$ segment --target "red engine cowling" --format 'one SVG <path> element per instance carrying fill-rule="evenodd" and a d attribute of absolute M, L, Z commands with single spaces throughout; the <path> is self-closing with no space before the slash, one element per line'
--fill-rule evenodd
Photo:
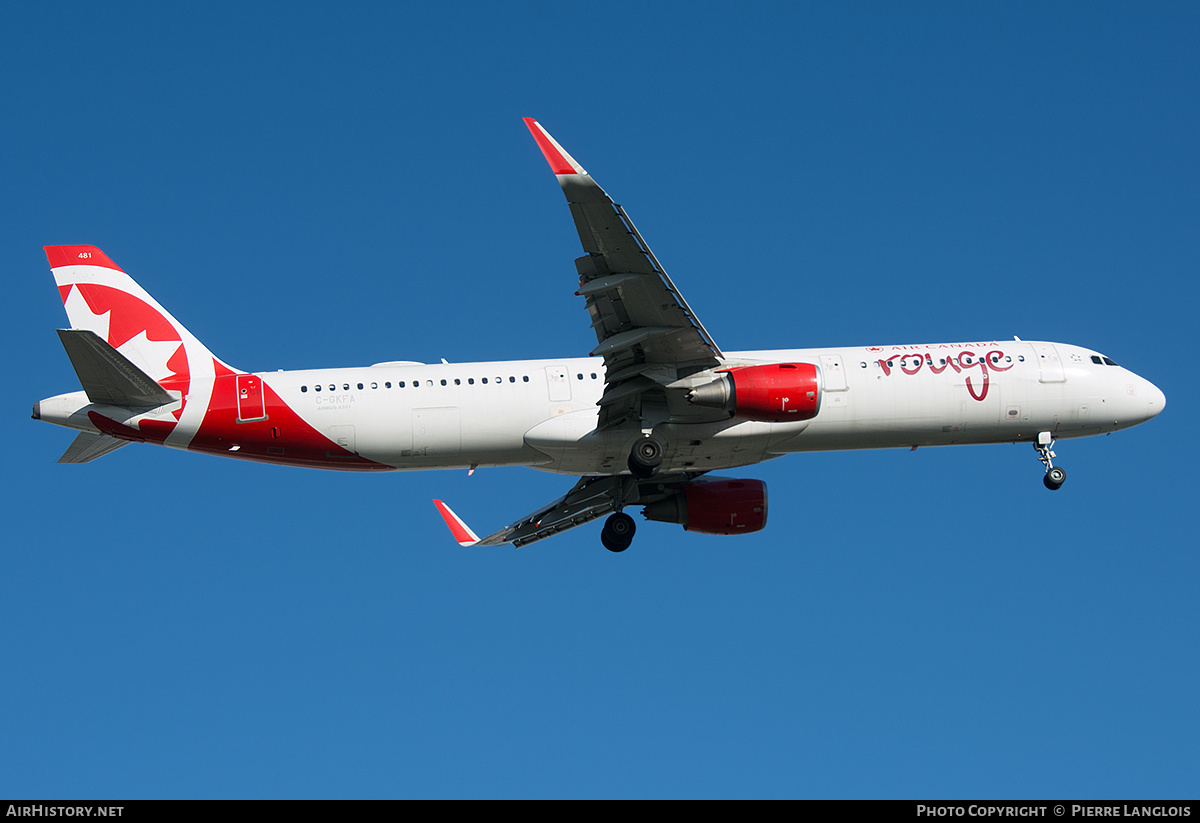
<path fill-rule="evenodd" d="M 765 527 L 767 516 L 767 496 L 765 483 L 759 480 L 712 477 L 697 479 L 672 496 L 645 506 L 642 513 L 649 520 L 682 524 L 687 531 L 720 535 L 743 534 L 758 531 Z"/>
<path fill-rule="evenodd" d="M 812 419 L 819 411 L 821 397 L 819 371 L 814 363 L 779 363 L 773 364 L 729 369 L 713 382 L 690 391 L 686 399 L 695 405 L 726 409 L 738 417 L 765 422 L 788 422 Z"/>

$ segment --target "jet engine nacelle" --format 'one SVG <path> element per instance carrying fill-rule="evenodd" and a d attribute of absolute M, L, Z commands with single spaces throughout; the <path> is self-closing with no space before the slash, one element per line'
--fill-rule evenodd
<path fill-rule="evenodd" d="M 707 534 L 725 535 L 751 533 L 763 529 L 767 518 L 767 498 L 765 482 L 753 479 L 737 479 L 714 477 L 699 479 L 689 483 L 672 496 L 645 506 L 642 513 L 649 520 L 682 524 L 685 530 Z"/>
<path fill-rule="evenodd" d="M 779 363 L 727 369 L 715 381 L 692 390 L 687 395 L 688 401 L 695 405 L 727 409 L 736 416 L 752 420 L 768 422 L 787 422 L 812 419 L 818 413 L 821 398 L 819 369 L 813 363 Z"/>

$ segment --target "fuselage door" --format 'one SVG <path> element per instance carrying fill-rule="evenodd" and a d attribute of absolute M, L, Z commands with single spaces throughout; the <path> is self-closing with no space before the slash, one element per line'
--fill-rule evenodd
<path fill-rule="evenodd" d="M 568 371 L 565 366 L 559 365 L 546 366 L 547 382 L 550 402 L 570 401 L 571 397 L 571 389 Z"/>
<path fill-rule="evenodd" d="M 253 374 L 237 374 L 236 379 L 237 405 L 239 422 L 253 421 L 266 419 L 264 396 L 261 377 Z"/>
<path fill-rule="evenodd" d="M 1037 357 L 1040 371 L 1040 383 L 1058 383 L 1067 381 L 1061 358 L 1053 343 L 1040 343 L 1032 343 Z"/>
<path fill-rule="evenodd" d="M 820 356 L 823 390 L 828 392 L 843 391 L 848 390 L 844 362 L 840 355 L 832 354 Z"/>

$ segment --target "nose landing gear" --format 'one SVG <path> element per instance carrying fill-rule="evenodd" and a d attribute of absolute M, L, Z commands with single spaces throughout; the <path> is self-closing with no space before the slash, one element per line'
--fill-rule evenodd
<path fill-rule="evenodd" d="M 1044 485 L 1051 490 L 1058 490 L 1065 483 L 1066 473 L 1062 468 L 1053 466 L 1052 459 L 1056 456 L 1053 450 L 1054 441 L 1050 432 L 1040 432 L 1034 446 L 1040 460 L 1047 469 L 1043 481 Z"/>
<path fill-rule="evenodd" d="M 1066 475 L 1065 470 L 1060 467 L 1052 467 L 1046 473 L 1043 481 L 1045 486 L 1051 490 L 1056 490 L 1061 487 L 1065 480 Z"/>

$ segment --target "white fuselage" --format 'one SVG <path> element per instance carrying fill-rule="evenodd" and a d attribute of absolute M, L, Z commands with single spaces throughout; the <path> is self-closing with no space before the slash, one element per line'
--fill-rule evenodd
<path fill-rule="evenodd" d="M 1133 426 L 1156 415 L 1164 405 L 1163 393 L 1148 381 L 1087 349 L 1069 345 L 1021 341 L 738 352 L 726 354 L 729 363 L 811 362 L 819 366 L 821 378 L 820 408 L 812 420 L 773 423 L 731 418 L 705 422 L 662 422 L 654 429 L 668 445 L 664 471 L 703 471 L 747 465 L 790 452 L 1030 441 L 1043 431 L 1060 438 L 1094 435 Z M 597 405 L 606 381 L 602 361 L 596 358 L 427 365 L 400 363 L 364 367 L 258 373 L 263 385 L 312 430 L 377 468 L 402 470 L 517 465 L 570 474 L 612 474 L 622 471 L 631 444 L 642 434 L 637 429 L 615 428 L 596 434 Z M 243 395 L 236 416 L 258 425 L 244 430 L 273 431 L 281 445 L 274 451 L 239 443 L 237 426 L 217 444 L 193 442 L 199 426 L 184 417 L 165 444 L 278 463 L 295 463 L 284 447 L 291 433 L 272 426 L 270 400 L 265 408 Z M 93 432 L 89 409 L 135 429 L 144 420 L 171 419 L 172 406 L 140 413 L 89 404 L 81 391 L 41 402 L 41 419 Z M 320 467 L 363 470 L 364 465 L 333 461 Z M 204 385 L 193 382 L 191 393 L 205 393 Z"/>

